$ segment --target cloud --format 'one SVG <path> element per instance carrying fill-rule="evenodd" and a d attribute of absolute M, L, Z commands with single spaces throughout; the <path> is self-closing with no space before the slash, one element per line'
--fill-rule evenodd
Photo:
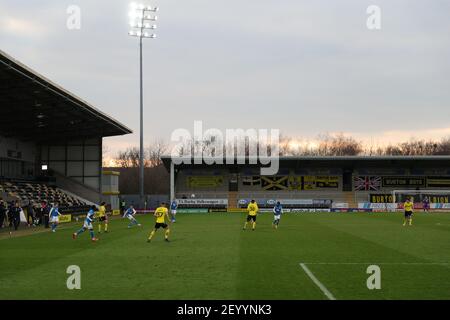
<path fill-rule="evenodd" d="M 43 25 L 24 19 L 17 18 L 11 17 L 7 17 L 0 20 L 0 28 L 3 33 L 17 37 L 24 37 L 28 38 L 35 37 L 41 37 L 49 34 L 49 29 Z"/>
<path fill-rule="evenodd" d="M 366 29 L 366 8 L 370 4 L 359 0 L 328 1 L 270 0 L 192 0 L 188 1 L 167 0 L 151 3 L 160 7 L 156 40 L 144 41 L 145 142 L 157 138 L 168 138 L 175 128 L 192 128 L 193 120 L 203 120 L 206 126 L 223 129 L 240 127 L 279 128 L 291 136 L 313 137 L 322 132 L 352 132 L 362 137 L 388 141 L 398 136 L 407 138 L 411 135 L 437 136 L 448 132 L 432 130 L 430 126 L 445 128 L 450 121 L 450 91 L 448 87 L 450 71 L 450 22 L 447 18 L 450 4 L 444 1 L 425 2 L 418 0 L 378 0 L 377 4 L 382 8 L 382 31 L 372 32 Z M 139 131 L 138 58 L 138 42 L 128 36 L 128 1 L 78 0 L 82 16 L 81 31 L 68 31 L 66 27 L 66 8 L 72 1 L 35 1 L 16 0 L 0 6 L 0 38 L 2 49 L 44 75 L 131 127 L 136 133 L 130 136 L 106 139 L 108 144 L 117 144 L 117 149 L 137 144 Z M 427 116 L 430 121 L 420 121 Z"/>
<path fill-rule="evenodd" d="M 353 137 L 367 145 L 378 146 L 385 146 L 393 144 L 396 144 L 413 140 L 439 141 L 444 138 L 450 138 L 450 127 L 443 127 L 441 128 L 417 129 L 406 129 L 388 130 L 382 131 L 376 134 L 372 134 L 365 132 L 344 132 L 344 135 Z"/>

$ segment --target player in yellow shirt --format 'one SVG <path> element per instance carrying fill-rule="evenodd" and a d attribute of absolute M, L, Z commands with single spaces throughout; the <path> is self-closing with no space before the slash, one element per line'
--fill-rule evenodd
<path fill-rule="evenodd" d="M 408 196 L 404 204 L 404 206 L 405 214 L 404 212 L 405 217 L 404 221 L 403 226 L 406 226 L 407 222 L 408 222 L 411 227 L 412 223 L 412 217 L 414 205 Z"/>
<path fill-rule="evenodd" d="M 170 231 L 168 223 L 170 223 L 170 220 L 168 211 L 167 206 L 165 203 L 161 203 L 160 207 L 159 207 L 155 210 L 154 215 L 156 218 L 156 223 L 154 227 L 154 228 L 150 234 L 148 239 L 147 242 L 150 242 L 158 229 L 162 227 L 165 231 L 165 241 L 169 243 L 169 239 L 168 239 Z M 167 222 L 166 224 L 166 220 L 167 218 Z"/>
<path fill-rule="evenodd" d="M 256 204 L 255 200 L 251 200 L 247 208 L 247 212 L 248 212 L 247 218 L 243 228 L 243 230 L 246 230 L 247 224 L 252 221 L 252 231 L 254 231 L 256 226 L 256 217 L 259 210 L 257 203 Z"/>
<path fill-rule="evenodd" d="M 104 229 L 106 234 L 108 231 L 108 217 L 106 211 L 106 203 L 104 202 L 102 202 L 99 208 L 98 215 L 99 222 L 98 225 L 98 232 L 101 233 L 102 229 L 102 223 L 103 223 L 105 228 Z"/>

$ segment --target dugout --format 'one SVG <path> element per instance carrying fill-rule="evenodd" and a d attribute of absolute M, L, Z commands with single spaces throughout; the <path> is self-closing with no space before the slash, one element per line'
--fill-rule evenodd
<path fill-rule="evenodd" d="M 50 183 L 92 202 L 98 204 L 102 198 L 102 142 L 104 137 L 123 135 L 133 132 L 128 128 L 90 104 L 19 62 L 1 50 L 0 52 L 0 178 L 11 180 L 35 180 Z M 107 189 L 109 196 L 112 191 Z"/>

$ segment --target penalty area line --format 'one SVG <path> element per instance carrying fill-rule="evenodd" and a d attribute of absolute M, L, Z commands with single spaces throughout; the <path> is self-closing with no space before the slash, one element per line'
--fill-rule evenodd
<path fill-rule="evenodd" d="M 304 263 L 300 263 L 301 268 L 303 269 L 308 276 L 324 294 L 329 300 L 336 300 L 336 299 L 330 291 L 321 283 L 309 269 Z"/>

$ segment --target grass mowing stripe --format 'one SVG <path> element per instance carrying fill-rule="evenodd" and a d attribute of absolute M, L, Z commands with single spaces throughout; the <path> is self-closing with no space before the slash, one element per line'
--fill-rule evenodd
<path fill-rule="evenodd" d="M 300 263 L 300 265 L 305 272 L 311 279 L 319 288 L 329 300 L 336 300 L 336 299 L 330 291 L 322 284 L 306 266 L 304 263 Z"/>
<path fill-rule="evenodd" d="M 450 261 L 450 256 L 448 249 L 447 251 L 448 232 L 444 230 L 437 230 L 428 228 L 425 223 L 418 223 L 410 227 L 404 227 L 398 222 L 402 220 L 401 214 L 392 214 L 388 216 L 385 214 L 374 214 L 366 215 L 356 214 L 352 215 L 337 217 L 337 219 L 314 219 L 309 221 L 319 224 L 332 230 L 341 232 L 377 245 L 415 258 L 411 262 L 423 262 L 421 260 L 426 260 L 424 262 L 428 262 Z M 364 221 L 372 221 L 374 227 L 368 228 L 360 228 L 356 222 L 354 226 L 348 224 L 349 221 L 361 222 Z M 426 216 L 426 219 L 438 220 L 442 218 L 435 216 Z M 404 262 L 410 259 L 399 259 L 399 262 Z M 382 218 L 383 224 L 378 223 L 380 218 Z M 428 239 L 428 241 L 421 241 L 421 239 Z M 386 221 L 390 221 L 390 224 L 385 224 Z M 347 222 L 343 223 L 342 218 Z"/>
<path fill-rule="evenodd" d="M 181 214 L 177 223 L 172 225 L 171 242 L 166 244 L 161 229 L 151 244 L 146 243 L 146 239 L 154 224 L 153 216 L 139 216 L 142 228 L 127 229 L 128 221 L 119 219 L 111 223 L 111 233 L 100 236 L 100 242 L 91 243 L 87 232 L 75 241 L 71 239 L 71 233 L 79 229 L 80 225 L 73 226 L 73 230 L 59 229 L 57 233 L 44 232 L 32 237 L 19 237 L 0 241 L 0 268 L 3 272 L 0 278 L 0 299 L 263 299 L 328 299 L 314 282 L 298 267 L 301 261 L 338 299 L 450 299 L 450 262 L 448 247 L 450 235 L 444 228 L 435 230 L 431 228 L 439 223 L 448 223 L 450 216 L 436 215 L 422 216 L 412 228 L 404 229 L 401 225 L 401 214 L 297 214 L 285 214 L 278 230 L 272 229 L 272 214 L 259 215 L 256 231 L 242 231 L 245 214 L 195 214 Z M 383 286 L 381 290 L 368 290 L 366 284 L 367 274 L 365 265 L 367 261 L 384 263 L 382 276 Z M 73 264 L 80 266 L 82 273 L 82 290 L 68 290 L 66 268 Z"/>

